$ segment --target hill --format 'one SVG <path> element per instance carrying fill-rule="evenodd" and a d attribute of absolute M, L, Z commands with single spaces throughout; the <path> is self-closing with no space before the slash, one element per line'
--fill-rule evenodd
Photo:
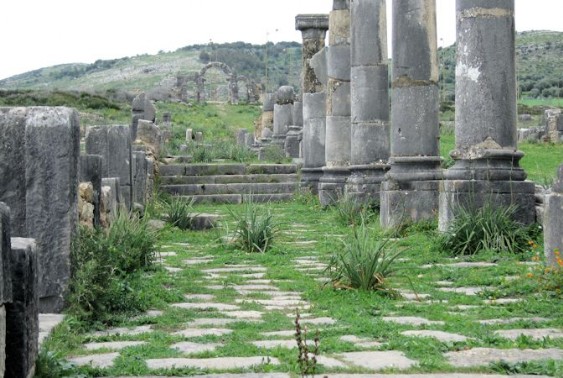
<path fill-rule="evenodd" d="M 111 60 L 99 60 L 91 64 L 67 64 L 44 68 L 22 74 L 0 81 L 0 89 L 8 90 L 13 89 L 49 90 L 91 92 L 108 95 L 113 98 L 125 98 L 121 92 L 135 93 L 141 91 L 149 92 L 154 99 L 165 99 L 179 95 L 179 77 L 191 77 L 198 72 L 210 61 L 224 62 L 240 75 L 244 76 L 256 83 L 264 90 L 271 91 L 282 85 L 288 84 L 298 88 L 301 66 L 301 45 L 295 42 L 282 42 L 275 44 L 253 45 L 241 42 L 226 44 L 193 45 L 180 48 L 173 52 L 163 52 L 153 55 L 142 55 Z M 552 98 L 563 97 L 563 32 L 539 31 L 529 31 L 518 34 L 516 39 L 518 82 L 521 98 Z M 447 101 L 454 101 L 455 69 L 455 44 L 446 48 L 439 48 L 442 98 Z M 214 85 L 216 93 L 226 86 L 224 76 L 211 74 L 206 80 L 206 85 Z"/>

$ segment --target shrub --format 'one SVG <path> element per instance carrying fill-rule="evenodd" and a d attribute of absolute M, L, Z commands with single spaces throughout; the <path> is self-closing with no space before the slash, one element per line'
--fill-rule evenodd
<path fill-rule="evenodd" d="M 165 203 L 165 210 L 167 213 L 166 222 L 183 230 L 192 229 L 193 219 L 194 215 L 192 205 L 193 207 L 194 200 L 193 198 L 189 200 L 178 196 L 174 196 L 170 201 Z"/>
<path fill-rule="evenodd" d="M 113 316 L 125 313 L 135 313 L 143 311 L 148 307 L 144 300 L 142 273 L 152 267 L 155 259 L 154 247 L 155 237 L 154 233 L 148 229 L 146 221 L 128 215 L 120 214 L 107 231 L 96 229 L 81 228 L 78 234 L 73 240 L 71 252 L 71 276 L 67 300 L 69 313 L 77 316 L 79 320 L 87 322 L 106 321 Z"/>
<path fill-rule="evenodd" d="M 263 213 L 251 200 L 245 204 L 243 213 L 235 213 L 231 212 L 232 217 L 236 223 L 234 234 L 234 245 L 241 250 L 248 252 L 258 252 L 263 253 L 267 251 L 271 248 L 274 239 L 279 230 L 279 226 L 274 220 L 270 210 L 266 209 Z"/>
<path fill-rule="evenodd" d="M 332 283 L 334 287 L 339 288 L 369 290 L 379 290 L 386 291 L 386 279 L 396 274 L 397 269 L 394 263 L 402 251 L 393 251 L 389 246 L 388 239 L 377 239 L 363 222 L 360 226 L 354 228 L 354 234 L 343 242 L 343 247 L 342 251 L 335 252 L 331 258 L 327 270 L 330 274 Z"/>
<path fill-rule="evenodd" d="M 540 229 L 537 225 L 527 227 L 515 221 L 514 217 L 517 207 L 513 205 L 507 207 L 497 206 L 491 203 L 486 203 L 483 207 L 478 208 L 458 206 L 454 211 L 454 219 L 447 230 L 439 238 L 439 243 L 442 249 L 452 255 L 473 255 L 483 250 L 498 252 L 522 253 L 526 251 L 530 240 L 536 240 Z"/>

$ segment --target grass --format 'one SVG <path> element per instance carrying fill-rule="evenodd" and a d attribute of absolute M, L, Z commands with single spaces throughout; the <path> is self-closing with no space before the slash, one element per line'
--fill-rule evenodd
<path fill-rule="evenodd" d="M 217 302 L 234 304 L 239 295 L 232 286 L 244 283 L 246 279 L 236 274 L 226 276 L 215 282 L 223 288 L 211 291 L 208 287 L 210 280 L 202 273 L 202 269 L 225 267 L 232 264 L 260 265 L 267 269 L 265 278 L 278 281 L 274 284 L 282 290 L 299 291 L 303 299 L 311 304 L 310 314 L 317 317 L 329 316 L 337 320 L 336 326 L 308 327 L 309 335 L 314 335 L 319 328 L 319 355 L 326 356 L 360 350 L 351 343 L 340 340 L 343 335 L 355 335 L 384 343 L 378 350 L 398 350 L 419 361 L 419 365 L 408 369 L 407 373 L 454 372 L 443 356 L 445 352 L 477 347 L 510 348 L 563 348 L 563 339 L 538 339 L 522 338 L 512 341 L 494 335 L 495 330 L 533 327 L 535 323 L 523 319 L 511 325 L 480 325 L 477 320 L 496 318 L 543 317 L 542 328 L 563 328 L 563 319 L 557 316 L 563 309 L 561 298 L 554 292 L 548 291 L 533 278 L 528 278 L 529 266 L 521 263 L 521 258 L 509 254 L 497 255 L 487 253 L 471 257 L 469 261 L 496 261 L 497 266 L 475 269 L 460 269 L 435 264 L 447 264 L 464 260 L 453 260 L 435 246 L 432 230 L 412 229 L 394 243 L 404 251 L 397 263 L 403 274 L 388 282 L 390 287 L 400 292 L 412 292 L 431 295 L 432 302 L 410 302 L 379 295 L 375 292 L 340 290 L 320 284 L 315 278 L 329 278 L 322 273 L 311 275 L 297 269 L 294 260 L 315 256 L 321 261 L 328 261 L 344 240 L 353 236 L 353 228 L 336 223 L 334 209 L 323 209 L 311 200 L 268 205 L 274 219 L 284 226 L 271 253 L 249 253 L 225 247 L 220 240 L 225 231 L 217 229 L 203 232 L 167 228 L 159 235 L 159 251 L 175 251 L 178 255 L 166 258 L 166 264 L 184 270 L 173 275 L 159 269 L 146 276 L 145 291 L 160 293 L 152 307 L 163 311 L 163 315 L 153 319 L 124 317 L 115 321 L 116 325 L 132 327 L 150 323 L 155 331 L 137 337 L 123 336 L 91 337 L 74 317 L 69 317 L 47 341 L 45 347 L 61 356 L 78 356 L 90 353 L 82 348 L 82 343 L 92 341 L 139 340 L 146 341 L 146 345 L 129 348 L 122 352 L 114 367 L 105 369 L 78 368 L 79 372 L 88 376 L 119 376 L 152 374 L 142 360 L 152 358 L 181 357 L 169 346 L 184 339 L 171 333 L 185 327 L 186 323 L 196 318 L 225 316 L 215 311 L 198 312 L 173 308 L 168 304 L 184 301 L 184 294 L 214 294 Z M 297 350 L 276 348 L 267 352 L 252 345 L 251 341 L 263 339 L 261 332 L 295 329 L 295 314 L 291 317 L 277 311 L 264 312 L 262 323 L 238 322 L 232 325 L 233 334 L 189 339 L 195 342 L 218 342 L 222 345 L 215 351 L 194 355 L 199 357 L 267 355 L 280 361 L 280 365 L 267 365 L 255 368 L 254 372 L 290 372 L 298 376 L 301 372 Z M 470 338 L 467 342 L 445 343 L 430 339 L 417 339 L 404 336 L 401 332 L 413 327 L 384 322 L 382 316 L 418 316 L 447 323 L 434 329 L 465 335 Z M 500 371 L 552 375 L 563 373 L 563 361 L 549 361 L 530 364 L 500 364 L 470 369 L 458 369 L 458 372 L 496 373 Z M 228 215 L 241 209 L 241 205 L 194 205 L 195 212 L 212 212 L 222 215 L 229 228 L 234 228 L 237 221 Z M 439 290 L 436 281 L 450 281 L 454 287 L 475 286 L 484 289 L 477 296 L 466 296 Z M 490 305 L 463 311 L 456 310 L 457 305 L 480 305 L 485 300 L 505 297 L 519 298 L 523 301 L 506 305 Z M 186 265 L 182 261 L 196 256 L 212 256 L 214 260 L 198 265 Z M 196 374 L 193 369 L 175 369 L 161 373 L 169 375 Z M 261 306 L 247 302 L 238 304 L 242 310 L 260 310 Z M 318 364 L 316 374 L 327 374 L 332 371 Z M 525 256 L 530 260 L 536 255 L 531 248 Z M 214 369 L 205 369 L 196 373 L 214 373 Z M 433 264 L 434 268 L 424 268 L 428 264 Z M 374 232 L 380 232 L 374 223 Z M 346 372 L 362 372 L 353 369 Z"/>

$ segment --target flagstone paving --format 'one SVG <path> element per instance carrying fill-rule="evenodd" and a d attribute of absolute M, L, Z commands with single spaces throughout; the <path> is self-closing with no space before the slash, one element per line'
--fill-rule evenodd
<path fill-rule="evenodd" d="M 240 325 L 247 323 L 264 324 L 270 314 L 285 314 L 293 320 L 297 307 L 301 311 L 311 308 L 311 313 L 300 313 L 300 325 L 308 328 L 309 337 L 316 330 L 335 330 L 346 326 L 346 321 L 317 312 L 299 291 L 282 291 L 280 284 L 285 281 L 270 279 L 266 267 L 254 264 L 233 265 L 218 268 L 200 269 L 206 275 L 200 286 L 215 293 L 184 294 L 184 302 L 169 304 L 170 309 L 191 314 L 188 320 L 166 331 L 173 340 L 168 346 L 172 354 L 162 358 L 148 358 L 143 362 L 152 374 L 143 378 L 157 378 L 153 373 L 175 369 L 204 369 L 226 373 L 199 375 L 208 378 L 285 378 L 291 375 L 284 373 L 256 373 L 228 374 L 234 370 L 251 370 L 268 366 L 274 367 L 280 364 L 280 360 L 268 354 L 277 348 L 296 350 L 295 328 L 261 331 L 256 340 L 246 342 L 245 356 L 224 355 L 223 348 L 231 335 L 236 337 Z M 317 362 L 330 372 L 322 374 L 332 378 L 470 378 L 479 377 L 500 378 L 500 375 L 467 373 L 421 374 L 401 374 L 401 370 L 418 366 L 419 362 L 397 350 L 389 350 L 389 340 L 350 334 L 336 337 L 353 348 L 348 351 L 328 352 L 316 356 Z M 68 357 L 72 363 L 102 368 L 110 368 L 125 349 L 145 346 L 147 341 L 137 339 L 143 334 L 155 332 L 152 326 L 147 324 L 137 327 L 120 327 L 92 333 L 83 348 L 86 355 Z M 454 368 L 465 368 L 485 366 L 492 362 L 506 361 L 510 363 L 535 361 L 545 359 L 563 359 L 563 350 L 554 348 L 534 349 L 505 349 L 470 347 L 462 344 L 462 349 L 443 353 L 445 360 Z M 474 338 L 445 331 L 446 321 L 428 319 L 422 316 L 401 316 L 398 308 L 396 316 L 377 316 L 374 321 L 392 322 L 403 328 L 415 328 L 400 331 L 400 337 L 429 338 L 445 343 L 467 343 Z M 531 328 L 534 324 L 548 322 L 552 319 L 532 317 L 528 318 L 515 317 L 502 319 L 471 319 L 477 326 L 486 327 L 495 335 L 512 340 L 522 336 L 540 340 L 545 337 L 563 338 L 563 330 L 555 328 Z M 519 298 L 491 298 L 480 300 L 482 306 L 461 304 L 450 305 L 449 310 L 459 318 L 469 312 L 476 314 L 487 306 L 501 306 L 518 303 Z M 465 297 L 476 297 L 489 287 L 482 286 L 456 287 L 454 280 L 437 282 L 433 293 L 452 292 Z M 320 263 L 315 255 L 308 255 L 292 261 L 297 270 L 303 270 L 314 279 L 319 270 L 326 268 L 326 264 Z M 422 306 L 433 303 L 431 294 L 400 291 L 407 302 L 398 302 L 396 306 Z M 485 269 L 496 264 L 480 263 L 454 263 L 450 264 L 433 264 L 442 268 L 469 269 Z M 195 265 L 211 263 L 211 256 L 183 256 L 184 269 L 196 269 Z M 226 303 L 220 300 L 220 290 L 235 290 L 237 298 Z M 494 327 L 513 323 L 524 324 L 525 329 L 494 329 Z M 237 284 L 224 284 L 224 278 L 237 277 Z M 152 312 L 152 316 L 166 316 L 167 309 Z M 382 369 L 392 369 L 396 374 L 375 374 Z M 315 343 L 311 337 L 307 341 L 310 351 L 314 349 Z M 345 374 L 346 371 L 373 372 L 370 374 Z M 150 311 L 140 319 L 151 320 Z M 256 355 L 248 355 L 249 348 L 255 348 Z M 436 302 L 447 306 L 447 301 Z M 178 244 L 170 247 L 178 250 Z M 527 375 L 513 375 L 523 378 Z M 319 343 L 322 351 L 323 340 Z M 424 314 L 423 306 L 420 313 Z"/>

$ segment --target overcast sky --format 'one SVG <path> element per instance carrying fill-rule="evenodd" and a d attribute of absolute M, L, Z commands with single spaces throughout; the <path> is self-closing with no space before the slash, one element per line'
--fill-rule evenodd
<path fill-rule="evenodd" d="M 0 79 L 35 69 L 63 63 L 91 63 L 98 59 L 111 59 L 148 53 L 154 54 L 161 50 L 172 51 L 184 46 L 195 44 L 231 42 L 241 41 L 255 44 L 284 41 L 301 41 L 301 34 L 294 29 L 296 15 L 303 13 L 328 13 L 332 7 L 332 0 L 160 0 L 156 1 L 132 0 L 2 0 L 0 7 Z M 516 27 L 518 31 L 535 30 L 552 30 L 563 31 L 563 0 L 516 0 Z M 455 40 L 455 0 L 437 0 L 438 14 L 438 38 L 441 45 L 451 45 Z M 387 8 L 391 9 L 391 0 L 387 0 Z"/>

